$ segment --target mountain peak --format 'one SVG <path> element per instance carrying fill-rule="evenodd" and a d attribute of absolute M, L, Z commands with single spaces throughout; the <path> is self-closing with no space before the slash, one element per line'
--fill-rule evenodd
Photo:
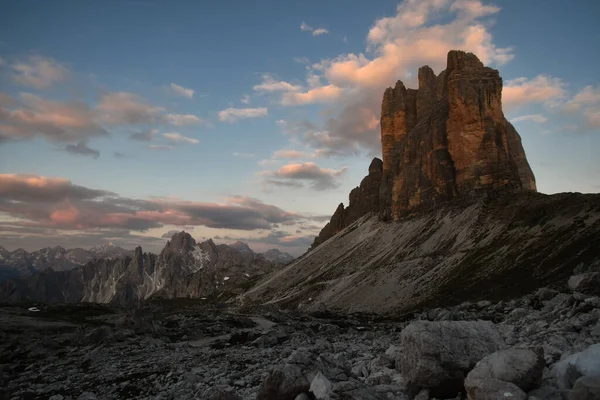
<path fill-rule="evenodd" d="M 246 243 L 239 241 L 237 241 L 233 243 L 229 245 L 229 246 L 242 253 L 243 254 L 254 254 L 254 252 Z"/>
<path fill-rule="evenodd" d="M 180 231 L 182 232 L 175 233 L 167 244 L 165 248 L 175 252 L 184 251 L 188 251 L 192 250 L 196 244 L 196 242 L 189 233 L 184 231 Z"/>

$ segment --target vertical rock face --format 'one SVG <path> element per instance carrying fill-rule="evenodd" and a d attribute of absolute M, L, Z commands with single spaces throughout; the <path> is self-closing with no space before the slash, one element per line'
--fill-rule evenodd
<path fill-rule="evenodd" d="M 501 99 L 502 81 L 497 70 L 485 67 L 475 55 L 458 51 L 452 51 L 448 54 L 446 70 L 436 77 L 432 70 L 426 66 L 419 69 L 419 90 L 406 89 L 400 80 L 394 88 L 386 89 L 382 104 L 381 129 L 384 171 L 380 194 L 381 200 L 380 215 L 385 219 L 398 219 L 403 212 L 419 207 L 432 207 L 456 197 L 469 197 L 499 190 L 536 190 L 535 179 L 526 159 L 519 135 L 503 115 Z"/>
<path fill-rule="evenodd" d="M 350 206 L 345 209 L 341 203 L 329 223 L 323 229 L 313 244 L 312 249 L 367 213 L 376 210 L 383 220 L 398 220 L 405 212 L 418 208 L 432 208 L 457 197 L 468 198 L 498 191 L 536 191 L 535 179 L 526 159 L 519 134 L 503 115 L 501 102 L 502 80 L 497 70 L 487 67 L 473 54 L 460 51 L 450 51 L 447 58 L 447 68 L 438 75 L 427 65 L 418 70 L 418 89 L 407 89 L 401 80 L 385 91 L 382 102 L 381 121 L 382 160 L 374 159 L 367 177 L 350 194 Z"/>
<path fill-rule="evenodd" d="M 349 204 L 346 209 L 342 202 L 338 206 L 330 221 L 321 231 L 312 244 L 311 249 L 316 247 L 361 217 L 371 212 L 377 212 L 380 207 L 379 200 L 381 183 L 383 171 L 383 164 L 382 160 L 378 158 L 374 158 L 369 167 L 369 174 L 361 181 L 360 185 L 352 190 L 349 196 Z"/>

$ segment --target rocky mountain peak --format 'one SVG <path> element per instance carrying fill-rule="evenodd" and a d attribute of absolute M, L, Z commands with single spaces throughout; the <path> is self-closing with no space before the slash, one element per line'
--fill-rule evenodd
<path fill-rule="evenodd" d="M 485 66 L 474 54 L 453 49 L 447 54 L 447 69 L 436 75 L 428 65 L 418 69 L 418 89 L 410 89 L 400 80 L 384 92 L 381 110 L 381 128 L 382 160 L 374 159 L 369 167 L 369 174 L 350 194 L 350 202 L 347 208 L 340 204 L 313 244 L 312 248 L 323 242 L 362 216 L 374 211 L 384 220 L 397 220 L 406 213 L 418 208 L 435 208 L 455 198 L 472 198 L 500 192 L 536 191 L 535 179 L 527 161 L 520 136 L 504 116 L 501 103 L 502 80 L 497 70 Z"/>
<path fill-rule="evenodd" d="M 193 250 L 196 242 L 190 234 L 184 231 L 180 231 L 182 232 L 175 233 L 165 247 L 163 251 L 166 251 L 174 253 L 186 253 Z"/>
<path fill-rule="evenodd" d="M 254 252 L 246 243 L 239 241 L 237 241 L 229 245 L 231 247 L 243 254 L 254 254 Z"/>

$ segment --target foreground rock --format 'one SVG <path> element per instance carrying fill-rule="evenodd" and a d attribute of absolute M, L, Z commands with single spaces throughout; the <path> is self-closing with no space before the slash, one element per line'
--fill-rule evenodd
<path fill-rule="evenodd" d="M 496 352 L 484 358 L 476 364 L 475 368 L 469 372 L 465 381 L 465 387 L 469 400 L 487 400 L 504 399 L 509 396 L 513 399 L 526 399 L 526 392 L 539 387 L 542 380 L 543 370 L 545 366 L 542 348 L 536 349 L 509 349 Z"/>
<path fill-rule="evenodd" d="M 479 360 L 505 346 L 499 333 L 491 322 L 485 321 L 444 321 L 438 322 L 418 321 L 410 324 L 402 331 L 401 350 L 400 359 L 395 363 L 410 384 L 422 388 L 430 389 L 432 395 L 445 398 L 456 395 L 463 389 L 463 382 L 467 374 Z"/>

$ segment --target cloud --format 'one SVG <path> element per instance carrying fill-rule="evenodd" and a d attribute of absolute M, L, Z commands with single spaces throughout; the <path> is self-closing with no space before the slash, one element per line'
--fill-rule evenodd
<path fill-rule="evenodd" d="M 302 93 L 289 92 L 284 94 L 282 98 L 282 104 L 287 106 L 292 105 L 300 105 L 331 102 L 336 100 L 343 94 L 343 89 L 335 86 L 336 85 L 328 85 L 314 88 Z"/>
<path fill-rule="evenodd" d="M 242 97 L 240 101 L 244 104 L 249 104 L 250 102 L 250 97 L 249 95 L 246 95 L 242 96 Z"/>
<path fill-rule="evenodd" d="M 233 152 L 235 153 L 231 153 L 236 157 L 249 158 L 254 158 L 256 155 L 252 153 L 237 152 Z"/>
<path fill-rule="evenodd" d="M 65 151 L 71 154 L 76 155 L 86 156 L 90 156 L 96 159 L 100 156 L 100 152 L 98 150 L 91 148 L 84 142 L 79 142 L 76 144 L 70 144 L 65 146 Z"/>
<path fill-rule="evenodd" d="M 593 130 L 600 129 L 600 84 L 596 87 L 589 85 L 578 92 L 569 100 L 564 105 L 564 110 L 569 113 L 580 113 L 581 117 L 585 122 L 585 125 L 578 130 Z"/>
<path fill-rule="evenodd" d="M 309 64 L 310 62 L 309 58 L 305 57 L 293 57 L 293 61 L 300 64 Z"/>
<path fill-rule="evenodd" d="M 170 145 L 148 145 L 147 148 L 153 150 L 172 150 L 174 146 Z"/>
<path fill-rule="evenodd" d="M 316 28 L 316 29 L 311 26 L 310 26 L 304 22 L 302 22 L 300 26 L 301 31 L 313 32 L 312 33 L 313 36 L 317 36 L 329 33 L 327 29 L 321 28 Z"/>
<path fill-rule="evenodd" d="M 268 166 L 276 164 L 281 163 L 281 160 L 273 159 L 262 159 L 264 160 L 260 160 L 258 163 L 259 166 Z"/>
<path fill-rule="evenodd" d="M 330 104 L 321 114 L 326 121 L 297 135 L 297 139 L 320 148 L 347 154 L 359 152 L 380 152 L 380 145 L 378 128 L 382 92 L 400 78 L 410 87 L 416 84 L 416 70 L 423 65 L 428 65 L 438 72 L 445 68 L 447 53 L 455 48 L 473 52 L 486 64 L 503 65 L 514 57 L 512 47 L 497 47 L 489 28 L 493 22 L 490 18 L 500 11 L 499 7 L 479 1 L 424 0 L 420 1 L 408 0 L 400 3 L 397 7 L 395 15 L 377 20 L 367 34 L 365 52 L 340 54 L 331 58 L 326 58 L 307 66 L 306 88 L 301 91 L 283 92 L 281 102 L 288 106 L 321 103 Z M 302 29 L 306 31 L 315 31 L 312 27 L 304 23 Z"/>
<path fill-rule="evenodd" d="M 173 236 L 174 235 L 180 232 L 179 230 L 170 230 L 161 235 L 161 238 L 171 239 Z"/>
<path fill-rule="evenodd" d="M 539 75 L 532 79 L 522 77 L 510 80 L 505 83 L 502 93 L 502 102 L 504 107 L 508 109 L 525 104 L 536 103 L 546 104 L 550 105 L 556 102 L 565 96 L 566 92 L 564 83 L 559 78 L 555 78 L 544 75 Z"/>
<path fill-rule="evenodd" d="M 111 192 L 91 189 L 76 185 L 65 179 L 26 175 L 0 174 L 0 212 L 14 218 L 18 218 L 33 227 L 40 227 L 64 230 L 105 229 L 128 229 L 134 231 L 143 231 L 168 225 L 183 227 L 203 226 L 218 229 L 256 230 L 269 229 L 278 224 L 292 224 L 310 219 L 263 202 L 255 198 L 243 196 L 231 196 L 222 203 L 195 202 L 169 198 L 155 198 L 148 200 L 125 198 Z"/>
<path fill-rule="evenodd" d="M 192 99 L 194 95 L 195 91 L 192 89 L 186 88 L 182 86 L 178 85 L 174 83 L 171 83 L 170 86 L 171 90 L 176 94 L 180 96 L 186 97 L 190 99 Z"/>
<path fill-rule="evenodd" d="M 99 198 L 106 196 L 115 196 L 115 193 L 103 190 L 96 190 L 73 184 L 71 181 L 61 178 L 53 178 L 34 175 L 12 174 L 0 174 L 0 198 L 20 202 L 28 202 L 32 201 L 41 202 L 59 202 L 67 199 L 84 200 L 89 200 Z"/>
<path fill-rule="evenodd" d="M 513 123 L 525 121 L 530 121 L 542 124 L 543 123 L 547 122 L 548 120 L 547 118 L 540 114 L 532 114 L 530 115 L 524 115 L 509 119 L 513 122 Z"/>
<path fill-rule="evenodd" d="M 14 63 L 11 67 L 13 71 L 12 77 L 14 81 L 22 85 L 34 88 L 39 90 L 48 88 L 58 82 L 65 80 L 70 74 L 69 70 L 52 58 L 43 57 L 38 55 L 34 55 L 25 60 Z"/>
<path fill-rule="evenodd" d="M 315 158 L 315 154 L 303 151 L 293 150 L 287 150 L 283 149 L 274 152 L 273 157 L 275 159 L 281 158 L 288 159 L 300 159 Z"/>
<path fill-rule="evenodd" d="M 113 157 L 116 158 L 122 159 L 123 158 L 127 158 L 127 155 L 123 153 L 119 152 L 114 151 L 116 152 L 113 153 Z"/>
<path fill-rule="evenodd" d="M 22 140 L 31 139 L 36 136 L 42 136 L 51 141 L 62 142 L 77 142 L 89 137 L 106 135 L 109 133 L 95 121 L 95 113 L 87 104 L 79 102 L 63 102 L 46 100 L 36 95 L 28 93 L 21 93 L 18 100 L 3 93 L 0 97 L 0 142 L 4 140 Z"/>
<path fill-rule="evenodd" d="M 262 117 L 268 115 L 268 108 L 228 108 L 223 110 L 218 113 L 219 119 L 224 122 L 233 123 L 240 119 L 253 118 Z"/>
<path fill-rule="evenodd" d="M 149 124 L 160 122 L 161 114 L 166 110 L 161 107 L 154 106 L 142 97 L 132 93 L 124 92 L 111 92 L 102 95 L 96 109 L 99 121 L 104 124 L 121 126 L 122 125 Z"/>
<path fill-rule="evenodd" d="M 326 29 L 322 28 L 316 28 L 318 29 L 313 30 L 312 34 L 314 35 L 312 36 L 318 36 L 320 35 L 327 34 L 330 32 Z"/>
<path fill-rule="evenodd" d="M 130 134 L 129 138 L 133 140 L 145 142 L 152 141 L 158 135 L 159 131 L 156 129 L 148 129 Z"/>
<path fill-rule="evenodd" d="M 573 98 L 566 102 L 565 107 L 566 110 L 571 112 L 578 111 L 587 106 L 596 104 L 600 104 L 600 85 L 595 88 L 589 84 L 576 94 Z"/>
<path fill-rule="evenodd" d="M 199 140 L 181 135 L 180 133 L 164 133 L 163 136 L 164 137 L 173 143 L 179 143 L 198 144 Z"/>
<path fill-rule="evenodd" d="M 204 123 L 207 124 L 207 122 L 200 118 L 194 115 L 190 114 L 167 114 L 166 117 L 167 122 L 173 125 L 177 126 L 196 125 Z"/>
<path fill-rule="evenodd" d="M 600 107 L 596 106 L 597 107 L 591 107 L 585 110 L 584 113 L 585 118 L 587 119 L 586 124 L 587 128 L 592 129 L 600 129 Z"/>
<path fill-rule="evenodd" d="M 261 174 L 266 177 L 266 185 L 272 185 L 296 187 L 302 187 L 303 183 L 307 183 L 310 188 L 317 190 L 325 190 L 339 187 L 339 178 L 347 171 L 347 167 L 343 167 L 338 170 L 322 168 L 313 162 L 288 164 L 281 167 L 275 171 L 263 171 Z"/>
<path fill-rule="evenodd" d="M 252 87 L 254 91 L 265 92 L 274 92 L 281 91 L 285 92 L 292 91 L 297 91 L 302 89 L 302 86 L 294 85 L 284 81 L 278 81 L 273 78 L 270 74 L 263 74 L 262 78 L 263 82 Z"/>

